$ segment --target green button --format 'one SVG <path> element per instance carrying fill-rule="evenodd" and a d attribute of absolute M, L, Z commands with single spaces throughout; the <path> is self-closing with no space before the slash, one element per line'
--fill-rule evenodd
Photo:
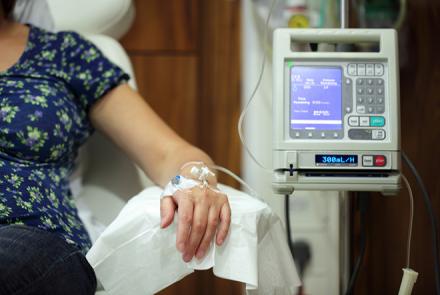
<path fill-rule="evenodd" d="M 370 126 L 373 127 L 383 127 L 385 125 L 385 121 L 384 117 L 380 116 L 371 116 L 370 119 Z"/>

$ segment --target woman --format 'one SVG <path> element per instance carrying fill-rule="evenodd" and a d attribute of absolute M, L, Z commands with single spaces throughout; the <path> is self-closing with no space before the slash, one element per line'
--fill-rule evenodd
<path fill-rule="evenodd" d="M 155 183 L 165 186 L 175 174 L 190 179 L 195 177 L 191 171 L 195 166 L 207 168 L 202 163 L 212 164 L 212 160 L 202 151 L 190 145 L 173 132 L 152 110 L 137 93 L 130 89 L 125 82 L 130 78 L 103 56 L 97 48 L 74 32 L 50 33 L 36 27 L 22 25 L 11 20 L 10 16 L 15 0 L 1 0 L 0 15 L 0 294 L 93 294 L 96 288 L 95 276 L 84 255 L 90 246 L 90 240 L 79 218 L 68 188 L 68 178 L 78 149 L 96 128 L 108 136 L 132 158 Z M 186 191 L 179 190 L 163 198 L 161 204 L 161 226 L 165 228 L 173 222 L 175 210 L 179 212 L 178 228 L 176 243 L 184 261 L 203 257 L 215 236 L 217 245 L 222 244 L 228 232 L 230 221 L 230 207 L 226 196 L 215 189 L 217 181 L 215 176 L 210 176 L 204 186 L 197 185 Z"/>

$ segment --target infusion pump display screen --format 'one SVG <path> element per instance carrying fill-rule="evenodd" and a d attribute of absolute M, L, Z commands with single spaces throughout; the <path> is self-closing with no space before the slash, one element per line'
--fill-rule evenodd
<path fill-rule="evenodd" d="M 342 119 L 342 68 L 336 67 L 292 66 L 290 69 L 290 125 L 292 130 L 307 131 L 339 131 L 343 128 Z"/>

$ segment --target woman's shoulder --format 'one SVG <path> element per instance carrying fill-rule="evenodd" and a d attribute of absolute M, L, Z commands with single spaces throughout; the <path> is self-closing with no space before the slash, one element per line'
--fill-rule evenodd
<path fill-rule="evenodd" d="M 74 31 L 66 30 L 53 32 L 36 26 L 30 25 L 31 29 L 32 39 L 35 43 L 40 43 L 34 45 L 41 45 L 45 47 L 53 46 L 60 50 L 65 50 L 69 48 L 75 48 L 78 46 L 90 43 L 79 33 Z"/>

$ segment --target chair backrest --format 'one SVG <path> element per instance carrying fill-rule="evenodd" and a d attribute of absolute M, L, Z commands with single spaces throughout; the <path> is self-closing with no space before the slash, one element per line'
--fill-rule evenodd
<path fill-rule="evenodd" d="M 136 83 L 132 66 L 130 61 L 122 46 L 113 38 L 120 38 L 128 31 L 134 19 L 135 13 L 133 4 L 131 0 L 77 0 L 73 1 L 57 0 L 46 0 L 51 12 L 54 23 L 55 30 L 74 30 L 81 33 L 92 42 L 113 62 L 119 66 L 130 75 L 130 86 L 136 89 Z M 125 199 L 132 196 L 147 186 L 152 184 L 137 167 L 116 147 L 102 135 L 96 132 L 85 146 L 79 159 L 79 168 L 76 177 L 82 177 L 84 185 L 92 185 L 119 197 Z M 85 196 L 89 198 L 94 196 Z"/>
<path fill-rule="evenodd" d="M 50 8 L 55 24 L 56 30 L 74 30 L 86 34 L 100 34 L 109 36 L 115 39 L 121 38 L 129 29 L 134 21 L 135 13 L 134 5 L 131 0 L 76 0 L 72 1 L 60 0 L 46 0 Z"/>

